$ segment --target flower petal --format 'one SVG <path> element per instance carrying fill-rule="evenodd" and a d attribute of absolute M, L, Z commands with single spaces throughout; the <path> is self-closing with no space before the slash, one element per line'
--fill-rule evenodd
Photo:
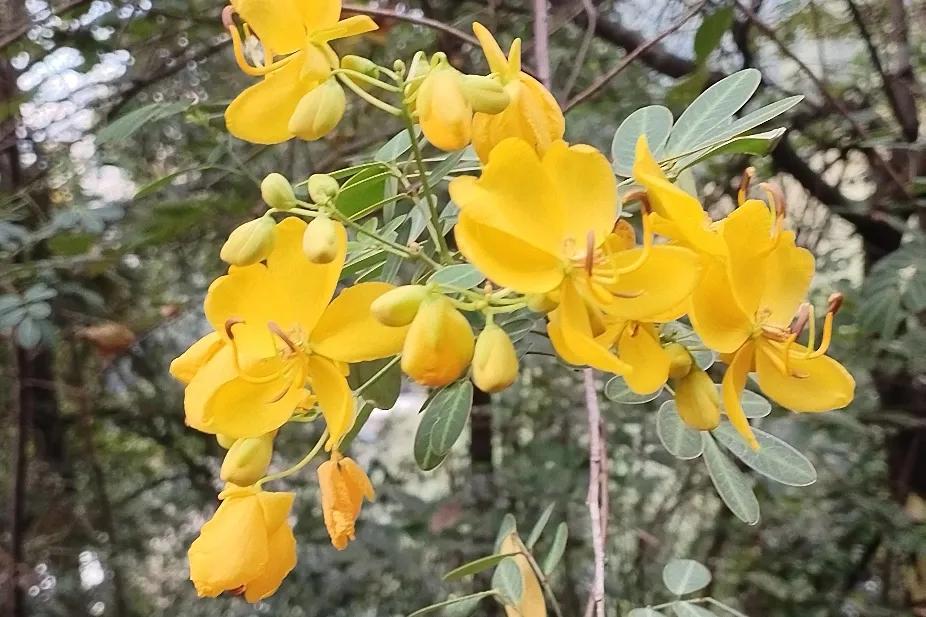
<path fill-rule="evenodd" d="M 278 527 L 276 531 L 271 533 L 268 539 L 268 562 L 258 577 L 249 580 L 245 588 L 245 599 L 250 603 L 254 604 L 270 596 L 277 591 L 285 577 L 295 568 L 297 561 L 296 541 L 292 530 L 287 523 Z"/>
<path fill-rule="evenodd" d="M 629 326 L 624 329 L 618 341 L 618 352 L 621 360 L 633 367 L 633 371 L 624 377 L 627 384 L 632 391 L 638 394 L 649 394 L 662 388 L 668 380 L 671 361 L 668 355 L 660 344 L 659 336 L 652 324 L 638 324 L 636 328 Z"/>
<path fill-rule="evenodd" d="M 340 441 L 349 429 L 353 420 L 354 402 L 351 390 L 345 377 L 332 361 L 317 355 L 311 355 L 308 361 L 309 372 L 311 380 L 312 390 L 317 397 L 319 406 L 325 419 L 330 436 L 326 448 L 330 449 Z"/>
<path fill-rule="evenodd" d="M 724 375 L 722 383 L 722 397 L 725 410 L 732 425 L 754 450 L 760 446 L 753 433 L 741 404 L 741 396 L 745 387 L 747 376 L 753 362 L 755 350 L 755 343 L 748 340 L 735 354 Z"/>
<path fill-rule="evenodd" d="M 763 339 L 759 345 L 756 360 L 756 367 L 760 389 L 777 403 L 796 412 L 822 412 L 846 407 L 854 398 L 855 381 L 851 374 L 838 362 L 825 355 L 806 360 L 802 357 L 807 351 L 803 345 L 794 345 L 790 353 L 789 368 L 792 375 L 786 375 L 783 371 L 783 344 Z"/>
<path fill-rule="evenodd" d="M 689 297 L 701 278 L 702 266 L 699 256 L 694 252 L 683 247 L 660 245 L 652 247 L 649 255 L 639 268 L 621 276 L 614 284 L 607 286 L 608 290 L 617 295 L 611 303 L 601 306 L 608 314 L 626 319 L 645 321 L 664 321 L 656 318 L 667 312 L 672 312 Z M 611 262 L 615 268 L 625 267 L 636 262 L 642 250 L 638 248 L 617 253 L 612 256 Z"/>
<path fill-rule="evenodd" d="M 191 345 L 183 354 L 172 361 L 169 369 L 170 375 L 187 385 L 193 378 L 198 370 L 217 353 L 225 343 L 223 337 L 216 332 L 211 332 Z"/>
<path fill-rule="evenodd" d="M 760 303 L 760 312 L 766 314 L 766 323 L 786 328 L 791 322 L 801 303 L 806 297 L 815 269 L 815 262 L 813 256 L 808 250 L 795 245 L 795 236 L 793 232 L 787 231 L 782 233 L 777 245 L 767 259 L 767 270 L 765 288 Z"/>
<path fill-rule="evenodd" d="M 707 264 L 702 278 L 692 293 L 689 316 L 696 331 L 707 346 L 720 353 L 730 353 L 738 349 L 752 333 L 753 321 L 739 307 L 733 295 L 729 278 L 724 265 L 716 260 L 710 260 Z"/>
<path fill-rule="evenodd" d="M 544 293 L 557 288 L 563 278 L 563 264 L 559 258 L 524 241 L 521 237 L 481 223 L 477 218 L 464 209 L 460 214 L 454 233 L 458 248 L 476 268 L 499 286 L 510 287 L 522 293 Z"/>
<path fill-rule="evenodd" d="M 774 240 L 772 236 L 773 215 L 765 203 L 758 200 L 748 200 L 725 218 L 722 225 L 722 234 L 728 249 L 727 269 L 734 297 L 738 305 L 746 315 L 756 315 L 766 283 L 767 269 L 766 264 Z"/>
<path fill-rule="evenodd" d="M 302 20 L 292 18 L 300 13 L 297 3 L 292 0 L 232 0 L 232 5 L 238 14 L 248 25 L 260 39 L 263 45 L 267 46 L 276 56 L 296 51 L 302 47 L 306 32 Z"/>
<path fill-rule="evenodd" d="M 272 278 L 263 263 L 250 266 L 230 268 L 229 274 L 218 278 L 209 286 L 204 303 L 205 315 L 216 332 L 225 333 L 228 322 L 241 322 L 230 326 L 242 365 L 247 365 L 258 359 L 277 355 L 274 338 L 267 324 L 277 319 L 277 311 L 287 304 L 285 293 Z"/>
<path fill-rule="evenodd" d="M 614 172 L 608 160 L 595 148 L 585 145 L 568 146 L 564 141 L 555 141 L 543 157 L 542 165 L 558 190 L 560 203 L 570 204 L 566 221 L 566 237 L 575 238 L 583 247 L 589 233 L 594 233 L 594 246 L 600 246 L 611 232 L 619 212 L 619 203 Z"/>
<path fill-rule="evenodd" d="M 301 98 L 316 85 L 316 81 L 300 78 L 303 65 L 303 53 L 294 56 L 281 68 L 269 74 L 259 82 L 247 88 L 236 97 L 225 111 L 226 126 L 229 132 L 240 139 L 257 144 L 274 144 L 286 141 L 294 137 L 288 128 L 289 121 Z"/>
<path fill-rule="evenodd" d="M 331 27 L 335 26 L 340 18 L 342 8 L 342 4 L 341 0 L 296 0 L 304 28 L 307 33 L 312 34 Z"/>
<path fill-rule="evenodd" d="M 378 26 L 369 16 L 363 15 L 356 15 L 337 22 L 331 26 L 316 31 L 312 38 L 314 41 L 319 43 L 358 35 L 377 30 Z"/>
<path fill-rule="evenodd" d="M 508 61 L 503 51 L 494 37 L 480 22 L 473 22 L 472 28 L 481 46 L 490 68 L 490 71 L 506 77 L 508 69 Z"/>
<path fill-rule="evenodd" d="M 387 283 L 377 282 L 368 282 L 359 284 L 345 289 L 327 308 L 312 332 L 311 345 L 314 352 L 331 359 L 349 363 L 372 360 L 394 355 L 400 353 L 408 327 L 390 327 L 382 324 L 374 318 L 369 307 L 377 298 L 396 287 Z"/>

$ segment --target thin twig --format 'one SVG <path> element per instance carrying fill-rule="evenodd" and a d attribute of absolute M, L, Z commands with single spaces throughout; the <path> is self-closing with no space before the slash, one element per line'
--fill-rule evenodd
<path fill-rule="evenodd" d="M 640 45 L 627 55 L 616 65 L 610 69 L 586 89 L 582 91 L 567 103 L 564 108 L 564 113 L 590 98 L 609 83 L 612 79 L 626 69 L 636 58 L 674 32 L 700 12 L 707 3 L 705 0 L 700 2 L 677 22 L 664 31 Z"/>
<path fill-rule="evenodd" d="M 406 12 L 379 8 L 346 4 L 342 7 L 344 12 L 349 13 L 363 14 L 373 16 L 391 18 L 426 27 L 446 33 L 466 42 L 478 47 L 479 43 L 475 37 L 440 21 L 421 16 L 412 15 Z"/>
<path fill-rule="evenodd" d="M 580 75 L 595 35 L 598 17 L 598 12 L 594 5 L 593 0 L 582 0 L 583 8 L 586 15 L 587 24 L 581 45 L 574 61 L 572 70 L 563 89 L 561 96 L 561 100 L 568 101 Z"/>
<path fill-rule="evenodd" d="M 563 617 L 562 610 L 554 594 L 548 579 L 528 548 L 517 534 L 513 535 L 519 546 L 520 553 L 524 556 L 541 586 L 544 593 L 552 606 L 554 614 L 558 617 Z"/>
<path fill-rule="evenodd" d="M 599 617 L 605 617 L 604 569 L 605 558 L 601 501 L 601 466 L 603 454 L 603 442 L 601 432 L 601 416 L 593 369 L 587 367 L 583 372 L 585 391 L 585 401 L 588 417 L 589 441 L 589 486 L 587 498 L 587 504 L 590 514 L 594 561 L 594 575 L 590 603 L 594 608 L 593 614 Z"/>
<path fill-rule="evenodd" d="M 538 80 L 549 90 L 551 87 L 551 72 L 549 52 L 549 25 L 547 5 L 547 0 L 533 0 L 534 19 L 533 20 L 534 54 Z"/>

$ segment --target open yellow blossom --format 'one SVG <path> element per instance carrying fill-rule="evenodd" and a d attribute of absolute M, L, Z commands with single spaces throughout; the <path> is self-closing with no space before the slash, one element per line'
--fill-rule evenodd
<path fill-rule="evenodd" d="M 692 300 L 692 324 L 707 346 L 728 356 L 729 365 L 722 384 L 723 403 L 731 422 L 753 447 L 758 447 L 739 401 L 749 372 L 756 371 L 759 386 L 766 395 L 784 407 L 799 412 L 820 412 L 846 407 L 854 396 L 854 380 L 842 365 L 825 355 L 831 339 L 833 318 L 839 302 L 832 303 L 826 315 L 820 347 L 815 349 L 812 335 L 809 348 L 795 342 L 800 330 L 792 331 L 790 325 L 806 295 L 814 272 L 814 259 L 808 250 L 796 246 L 794 232 L 781 230 L 777 215 L 763 201 L 749 200 L 728 216 L 719 229 L 730 257 L 722 265 L 711 267 L 705 274 Z"/>
<path fill-rule="evenodd" d="M 232 5 L 235 11 L 259 38 L 265 53 L 265 65 L 254 67 L 247 62 L 239 33 L 226 12 L 223 16 L 232 37 L 236 60 L 243 71 L 250 75 L 264 77 L 261 81 L 243 91 L 228 107 L 225 114 L 228 131 L 238 138 L 255 143 L 274 144 L 299 136 L 314 140 L 323 134 L 319 127 L 330 127 L 330 121 L 319 121 L 319 104 L 330 99 L 343 112 L 343 93 L 339 99 L 337 84 L 329 84 L 329 90 L 335 94 L 330 97 L 311 96 L 311 92 L 328 78 L 332 69 L 338 68 L 340 61 L 330 45 L 330 41 L 374 31 L 378 26 L 367 16 L 354 16 L 340 21 L 341 0 L 318 0 L 311 2 L 296 0 L 233 0 Z M 301 114 L 296 114 L 298 107 L 307 110 Z M 311 112 L 311 120 L 304 117 Z"/>
<path fill-rule="evenodd" d="M 243 594 L 247 602 L 256 603 L 273 594 L 286 576 L 296 565 L 296 541 L 287 520 L 293 501 L 293 494 L 286 492 L 265 492 L 255 487 L 244 488 L 229 483 L 219 496 L 221 503 L 209 522 L 204 524 L 199 535 L 188 551 L 190 576 L 200 597 L 215 597 L 224 592 Z"/>
<path fill-rule="evenodd" d="M 472 28 L 481 45 L 493 75 L 502 82 L 510 102 L 504 110 L 496 114 L 478 113 L 474 115 L 472 143 L 479 157 L 484 162 L 488 161 L 490 153 L 496 145 L 508 138 L 517 137 L 524 140 L 542 156 L 554 142 L 562 139 L 565 132 L 565 119 L 554 97 L 540 82 L 521 70 L 521 39 L 515 39 L 506 57 L 491 33 L 477 21 Z"/>
<path fill-rule="evenodd" d="M 313 394 L 327 422 L 332 443 L 337 443 L 352 422 L 354 401 L 345 376 L 346 364 L 394 355 L 400 350 L 406 329 L 382 326 L 370 313 L 371 303 L 394 286 L 378 282 L 363 283 L 346 289 L 331 302 L 346 254 L 346 233 L 340 227 L 337 257 L 327 264 L 313 264 L 302 253 L 302 239 L 307 223 L 292 217 L 277 224 L 276 241 L 267 262 L 244 267 L 233 267 L 211 285 L 204 302 L 206 317 L 217 332 L 198 342 L 172 365 L 172 372 L 188 382 L 185 394 L 186 423 L 195 429 L 236 438 L 258 436 L 280 427 Z"/>
<path fill-rule="evenodd" d="M 375 497 L 373 488 L 365 472 L 350 458 L 343 456 L 335 450 L 329 460 L 320 465 L 317 472 L 319 483 L 325 524 L 333 545 L 339 550 L 343 550 L 355 536 L 355 522 L 360 512 L 363 500 L 373 501 Z"/>

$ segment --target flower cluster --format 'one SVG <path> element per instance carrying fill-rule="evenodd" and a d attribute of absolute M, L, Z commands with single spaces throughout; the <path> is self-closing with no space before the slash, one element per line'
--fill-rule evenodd
<path fill-rule="evenodd" d="M 261 80 L 241 93 L 225 112 L 229 132 L 255 144 L 321 138 L 335 127 L 346 109 L 345 86 L 365 102 L 406 121 L 418 181 L 408 187 L 427 220 L 430 241 L 402 243 L 356 221 L 337 206 L 342 187 L 332 175 L 313 175 L 303 183 L 309 200 L 300 199 L 286 177 L 270 173 L 261 186 L 268 213 L 235 229 L 220 252 L 230 267 L 208 290 L 203 308 L 212 330 L 172 363 L 170 372 L 185 385 L 186 424 L 216 437 L 227 452 L 221 471 L 221 504 L 189 550 L 191 577 L 201 596 L 238 593 L 253 603 L 273 593 L 296 562 L 296 545 L 288 520 L 294 494 L 263 491 L 263 484 L 293 475 L 324 449 L 331 454 L 317 471 L 324 523 L 337 550 L 353 539 L 362 503 L 375 495 L 364 470 L 344 454 L 346 437 L 358 421 L 357 394 L 347 382 L 353 364 L 389 358 L 415 383 L 436 389 L 467 378 L 485 392 L 500 392 L 518 380 L 519 350 L 498 316 L 521 312 L 543 321 L 552 348 L 567 365 L 592 367 L 622 377 L 631 390 L 644 395 L 670 386 L 682 421 L 699 431 L 717 428 L 723 411 L 748 444 L 759 447 L 739 401 L 750 373 L 768 397 L 793 411 L 814 412 L 845 407 L 853 398 L 854 380 L 827 352 L 840 297 L 831 297 L 816 346 L 814 306 L 806 302 L 815 260 L 785 228 L 785 202 L 774 188 L 766 186 L 766 201 L 752 198 L 747 173 L 735 211 L 713 222 L 697 199 L 677 186 L 655 160 L 644 138 L 638 140 L 631 189 L 622 195 L 608 158 L 590 146 L 566 144 L 564 116 L 550 92 L 521 69 L 519 40 L 506 55 L 484 26 L 473 24 L 489 65 L 489 75 L 464 75 L 439 53 L 387 68 L 357 56 L 338 57 L 329 42 L 377 28 L 367 16 L 342 19 L 339 1 L 235 0 L 223 15 L 240 68 Z M 480 163 L 478 176 L 455 175 L 448 192 L 458 211 L 452 230 L 439 212 L 413 125 L 417 124 L 429 144 L 447 152 L 472 147 Z M 406 286 L 367 280 L 349 285 L 344 279 L 350 240 L 363 237 L 419 270 Z M 315 447 L 296 466 L 268 476 L 276 434 L 289 424 L 301 425 L 319 420 L 326 427 Z M 719 390 L 688 348 L 667 336 L 664 325 L 687 317 L 704 344 L 728 364 Z M 456 286 L 430 274 L 467 264 L 480 274 L 485 286 Z M 245 37 L 258 36 L 265 60 L 251 65 L 234 15 L 242 21 Z M 394 97 L 393 104 L 372 95 L 374 89 Z"/>

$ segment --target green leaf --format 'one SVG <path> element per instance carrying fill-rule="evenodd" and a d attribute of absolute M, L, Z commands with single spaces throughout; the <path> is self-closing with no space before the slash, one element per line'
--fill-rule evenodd
<path fill-rule="evenodd" d="M 544 510 L 532 529 L 526 542 L 526 546 L 531 550 L 533 547 L 540 538 L 549 519 L 555 507 L 555 503 L 550 503 Z"/>
<path fill-rule="evenodd" d="M 36 348 L 41 341 L 42 335 L 40 326 L 40 322 L 27 315 L 15 326 L 15 336 L 17 344 L 24 349 L 29 350 Z"/>
<path fill-rule="evenodd" d="M 713 157 L 729 154 L 745 154 L 758 156 L 766 154 L 773 149 L 787 130 L 784 128 L 779 128 L 763 133 L 736 137 L 717 145 L 704 150 L 678 159 L 673 169 L 676 173 L 681 171 Z"/>
<path fill-rule="evenodd" d="M 374 155 L 374 160 L 381 162 L 391 162 L 396 160 L 408 151 L 411 147 L 410 135 L 407 130 L 402 130 L 380 147 Z"/>
<path fill-rule="evenodd" d="M 428 177 L 430 186 L 435 187 L 441 181 L 454 169 L 455 169 L 463 158 L 465 151 L 461 150 L 449 154 L 428 173 Z"/>
<path fill-rule="evenodd" d="M 704 459 L 711 479 L 718 494 L 727 507 L 737 518 L 750 525 L 754 525 L 758 523 L 760 515 L 759 504 L 745 475 L 724 455 L 708 432 L 702 432 L 702 439 L 704 450 Z"/>
<path fill-rule="evenodd" d="M 759 443 L 759 448 L 756 452 L 748 446 L 729 422 L 725 421 L 713 431 L 714 437 L 744 463 L 759 473 L 777 482 L 790 486 L 808 486 L 816 481 L 817 475 L 813 464 L 793 447 L 782 440 L 758 429 L 752 429 Z"/>
<path fill-rule="evenodd" d="M 505 538 L 511 533 L 517 531 L 517 525 L 516 520 L 512 514 L 506 513 L 503 517 L 495 540 L 494 551 L 498 553 Z"/>
<path fill-rule="evenodd" d="M 700 606 L 687 602 L 679 602 L 672 605 L 673 612 L 675 613 L 676 617 L 717 617 L 716 614 Z"/>
<path fill-rule="evenodd" d="M 199 166 L 178 170 L 156 179 L 149 182 L 140 187 L 133 196 L 133 199 L 140 199 L 158 191 L 172 182 L 176 178 L 185 174 L 214 169 L 224 169 L 234 171 L 229 168 L 208 165 L 203 166 Z"/>
<path fill-rule="evenodd" d="M 663 324 L 660 329 L 660 335 L 663 340 L 667 342 L 677 342 L 687 348 L 698 366 L 704 370 L 706 370 L 714 364 L 715 358 L 713 351 L 707 348 L 698 335 L 689 327 L 677 321 Z"/>
<path fill-rule="evenodd" d="M 745 69 L 723 79 L 710 87 L 693 102 L 678 119 L 670 135 L 666 151 L 669 154 L 681 154 L 700 142 L 705 134 L 728 121 L 753 95 L 761 80 L 761 73 L 755 69 Z"/>
<path fill-rule="evenodd" d="M 429 471 L 437 467 L 446 457 L 462 432 L 471 409 L 473 397 L 473 386 L 467 378 L 442 389 L 426 404 L 415 436 L 414 447 L 415 460 L 422 470 Z"/>
<path fill-rule="evenodd" d="M 739 136 L 784 113 L 799 103 L 804 99 L 803 95 L 795 95 L 775 102 L 755 110 L 735 120 L 730 124 L 706 135 L 697 146 L 705 146 L 715 143 L 721 143 L 733 137 Z"/>
<path fill-rule="evenodd" d="M 665 96 L 665 102 L 676 109 L 686 107 L 692 103 L 702 92 L 710 75 L 707 65 L 702 64 L 696 66 L 693 72 L 692 72 L 680 80 L 668 90 Z"/>
<path fill-rule="evenodd" d="M 748 390 L 744 390 L 741 396 L 741 405 L 747 418 L 760 418 L 768 416 L 771 413 L 772 407 L 770 402 L 760 394 Z M 722 397 L 722 387 L 718 383 L 718 394 Z"/>
<path fill-rule="evenodd" d="M 137 131 L 150 122 L 161 120 L 183 112 L 191 106 L 190 102 L 183 101 L 167 103 L 153 103 L 134 110 L 122 116 L 101 129 L 96 135 L 96 145 L 98 146 L 113 142 L 125 140 Z"/>
<path fill-rule="evenodd" d="M 542 570 L 546 575 L 550 575 L 555 569 L 564 555 L 568 539 L 568 528 L 566 522 L 561 522 L 557 527 L 551 547 L 543 561 Z"/>
<path fill-rule="evenodd" d="M 657 398 L 662 390 L 661 388 L 655 392 L 641 395 L 630 390 L 625 380 L 619 376 L 615 376 L 608 381 L 604 389 L 604 393 L 605 397 L 614 402 L 622 404 L 631 405 L 643 404 L 651 401 Z"/>
<path fill-rule="evenodd" d="M 674 400 L 668 400 L 661 405 L 656 415 L 657 429 L 657 436 L 667 451 L 678 459 L 691 460 L 700 456 L 703 451 L 703 445 L 699 432 L 685 425 L 678 413 L 676 404 Z"/>
<path fill-rule="evenodd" d="M 496 595 L 496 590 L 489 590 L 449 599 L 442 602 L 424 607 L 415 611 L 406 617 L 419 617 L 423 615 L 461 603 L 468 603 L 473 601 L 477 601 L 483 598 Z"/>
<path fill-rule="evenodd" d="M 614 169 L 618 174 L 626 177 L 630 177 L 635 156 L 636 143 L 640 135 L 645 135 L 650 149 L 657 158 L 663 147 L 672 129 L 673 117 L 671 112 L 668 108 L 657 105 L 651 105 L 637 110 L 630 114 L 620 125 L 614 135 L 612 142 L 611 151 Z"/>
<path fill-rule="evenodd" d="M 476 597 L 471 597 L 463 599 L 443 608 L 442 615 L 445 617 L 468 617 L 473 614 L 473 613 L 480 602 L 485 596 L 480 596 Z"/>
<path fill-rule="evenodd" d="M 360 218 L 372 212 L 371 207 L 383 200 L 385 191 L 386 179 L 392 175 L 385 166 L 367 167 L 343 183 L 335 201 L 335 207 L 344 215 L 353 219 Z"/>
<path fill-rule="evenodd" d="M 507 553 L 505 554 L 495 554 L 477 559 L 462 565 L 445 574 L 441 580 L 452 581 L 458 580 L 470 575 L 478 573 L 493 567 L 507 557 L 517 554 L 518 553 Z"/>
<path fill-rule="evenodd" d="M 360 406 L 355 417 L 353 424 L 340 443 L 339 447 L 346 451 L 349 449 L 350 445 L 365 424 L 376 407 L 373 403 L 364 400 Z"/>
<path fill-rule="evenodd" d="M 352 364 L 348 381 L 353 390 L 363 387 L 362 395 L 364 399 L 371 402 L 381 409 L 388 410 L 395 405 L 401 391 L 401 371 L 399 363 L 390 358 Z"/>
<path fill-rule="evenodd" d="M 520 601 L 523 590 L 523 583 L 519 567 L 513 558 L 507 557 L 500 562 L 496 568 L 492 578 L 492 587 L 501 593 L 506 605 L 515 605 Z"/>
<path fill-rule="evenodd" d="M 530 333 L 537 321 L 535 318 L 525 317 L 520 317 L 500 324 L 500 326 L 509 336 L 513 343 L 517 343 Z"/>
<path fill-rule="evenodd" d="M 49 249 L 58 256 L 71 256 L 83 254 L 89 251 L 93 246 L 96 241 L 96 236 L 92 234 L 83 232 L 66 232 L 54 236 L 48 242 Z"/>
<path fill-rule="evenodd" d="M 475 267 L 469 264 L 457 264 L 444 267 L 436 271 L 428 280 L 429 283 L 434 283 L 464 289 L 470 289 L 477 286 L 485 280 L 485 276 L 478 271 Z"/>
<path fill-rule="evenodd" d="M 627 613 L 626 617 L 665 617 L 664 614 L 652 609 L 648 608 L 635 608 Z"/>
<path fill-rule="evenodd" d="M 691 593 L 704 588 L 711 582 L 711 572 L 703 565 L 695 560 L 687 559 L 674 559 L 665 565 L 662 575 L 664 585 L 674 594 L 679 596 Z"/>
<path fill-rule="evenodd" d="M 727 6 L 714 11 L 704 18 L 694 37 L 694 52 L 699 64 L 705 64 L 710 54 L 717 48 L 721 41 L 724 33 L 729 30 L 733 22 L 733 6 Z"/>

